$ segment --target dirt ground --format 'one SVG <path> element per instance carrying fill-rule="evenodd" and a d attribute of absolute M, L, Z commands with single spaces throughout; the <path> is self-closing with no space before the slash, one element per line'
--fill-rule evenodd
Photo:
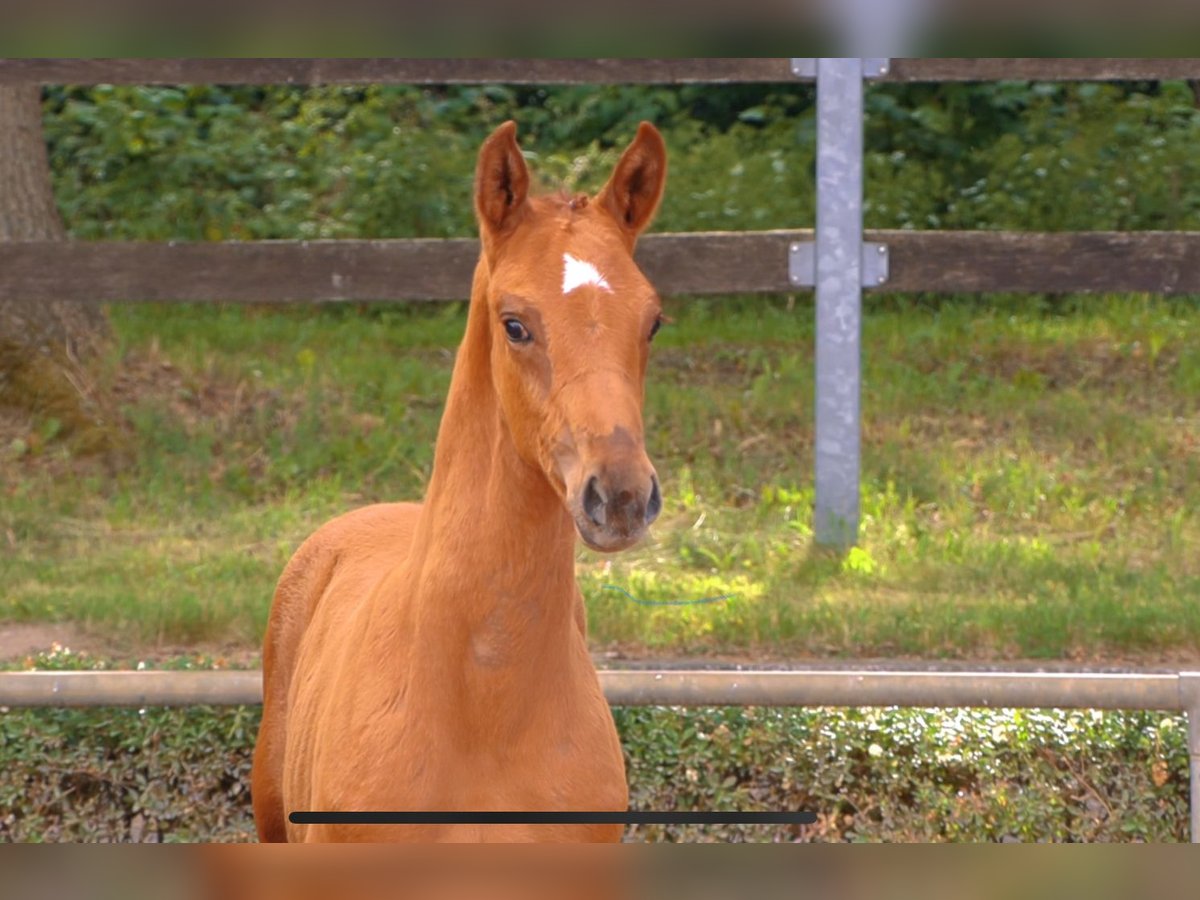
<path fill-rule="evenodd" d="M 634 668 L 695 669 L 706 668 L 851 669 L 917 671 L 958 671 L 1103 672 L 1200 670 L 1200 658 L 1185 653 L 1054 660 L 993 659 L 985 660 L 925 660 L 913 658 L 871 658 L 853 659 L 790 657 L 760 649 L 742 654 L 674 655 L 638 647 L 613 646 L 593 651 L 594 663 L 601 668 Z M 106 660 L 153 663 L 190 656 L 203 657 L 233 668 L 258 667 L 261 663 L 260 648 L 248 645 L 216 644 L 136 646 L 115 643 L 71 623 L 0 623 L 0 665 L 15 664 L 58 647 Z"/>
<path fill-rule="evenodd" d="M 0 662 L 14 661 L 39 652 L 48 651 L 55 644 L 69 648 L 73 651 L 95 652 L 99 645 L 93 649 L 93 642 L 85 636 L 81 630 L 69 623 L 48 624 L 43 623 L 0 624 Z"/>
<path fill-rule="evenodd" d="M 72 623 L 0 623 L 0 665 L 18 663 L 39 653 L 49 652 L 56 647 L 69 649 L 73 654 L 83 653 L 93 657 L 109 660 L 145 660 L 148 664 L 158 661 L 196 655 L 207 657 L 233 667 L 246 667 L 259 665 L 260 651 L 257 647 L 215 644 L 143 646 L 124 646 L 91 633 Z"/>

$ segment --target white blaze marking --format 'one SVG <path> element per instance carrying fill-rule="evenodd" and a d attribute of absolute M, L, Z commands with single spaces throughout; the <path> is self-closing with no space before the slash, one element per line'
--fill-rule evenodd
<path fill-rule="evenodd" d="M 562 290 L 565 295 L 584 285 L 592 285 L 607 291 L 612 291 L 610 286 L 593 264 L 579 259 L 569 254 L 564 254 L 563 260 L 564 262 Z"/>

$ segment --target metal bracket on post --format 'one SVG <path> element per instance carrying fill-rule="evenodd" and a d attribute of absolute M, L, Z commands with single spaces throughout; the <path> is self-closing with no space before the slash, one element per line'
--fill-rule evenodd
<path fill-rule="evenodd" d="M 797 287 L 814 287 L 816 283 L 816 246 L 813 241 L 790 243 L 788 266 L 790 283 Z M 886 284 L 889 274 L 889 252 L 887 244 L 876 242 L 864 242 L 862 246 L 862 255 L 861 268 L 863 288 L 875 288 Z"/>
<path fill-rule="evenodd" d="M 1190 839 L 1193 844 L 1200 843 L 1200 671 L 1180 672 L 1179 683 L 1181 706 L 1185 710 L 1188 721 L 1188 749 L 1190 788 Z"/>
<path fill-rule="evenodd" d="M 890 67 L 890 58 L 861 58 L 862 68 L 862 77 L 869 79 L 882 77 L 888 74 Z M 793 76 L 799 79 L 815 79 L 817 75 L 817 58 L 790 58 L 790 66 Z"/>

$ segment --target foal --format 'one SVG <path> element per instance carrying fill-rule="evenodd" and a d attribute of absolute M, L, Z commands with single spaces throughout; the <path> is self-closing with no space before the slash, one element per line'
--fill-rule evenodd
<path fill-rule="evenodd" d="M 660 322 L 660 300 L 632 259 L 634 244 L 658 207 L 666 174 L 665 145 L 655 127 L 643 122 L 599 195 L 530 197 L 529 174 L 509 121 L 482 144 L 475 177 L 475 206 L 482 242 L 464 338 L 457 354 L 425 502 L 372 505 L 328 522 L 302 545 L 283 572 L 275 594 L 264 646 L 264 711 L 253 764 L 252 789 L 257 830 L 262 841 L 392 840 L 403 841 L 617 841 L 621 825 L 454 826 L 296 825 L 286 819 L 291 810 L 388 811 L 504 810 L 624 811 L 628 801 L 621 746 L 587 648 L 584 604 L 574 576 L 575 536 L 599 551 L 618 551 L 637 543 L 661 508 L 660 486 L 643 444 L 642 403 L 649 344 Z"/>

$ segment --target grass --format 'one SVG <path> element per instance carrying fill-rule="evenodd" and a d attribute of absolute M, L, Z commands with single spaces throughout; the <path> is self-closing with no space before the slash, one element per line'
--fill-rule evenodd
<path fill-rule="evenodd" d="M 811 307 L 805 299 L 769 298 L 673 301 L 653 355 L 646 404 L 647 443 L 664 484 L 665 508 L 649 542 L 616 558 L 578 551 L 594 644 L 633 652 L 1004 659 L 1195 658 L 1200 640 L 1200 312 L 1194 300 L 1115 295 L 1090 297 L 870 298 L 864 324 L 863 520 L 860 545 L 842 558 L 811 549 L 813 368 Z M 0 620 L 78 622 L 119 643 L 139 646 L 207 640 L 257 644 L 275 580 L 298 541 L 325 519 L 355 505 L 421 495 L 465 308 L 454 305 L 304 309 L 129 306 L 112 309 L 118 346 L 99 377 L 117 393 L 138 451 L 115 468 L 73 457 L 55 422 L 6 421 L 0 442 Z M 640 606 L 609 584 L 650 602 L 731 596 L 701 605 Z"/>

